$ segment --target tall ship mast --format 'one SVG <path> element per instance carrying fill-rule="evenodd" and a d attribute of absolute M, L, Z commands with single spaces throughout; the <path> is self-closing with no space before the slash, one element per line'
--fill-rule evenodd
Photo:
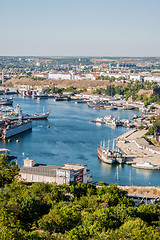
<path fill-rule="evenodd" d="M 109 150 L 109 145 L 110 139 L 108 139 L 108 147 L 106 150 L 105 145 L 105 139 L 103 142 L 103 147 L 101 144 L 100 147 L 97 148 L 98 154 L 98 158 L 102 161 L 109 164 L 113 164 L 115 162 L 115 158 L 111 150 L 110 148 Z"/>
<path fill-rule="evenodd" d="M 102 161 L 109 164 L 118 163 L 120 163 L 121 164 L 125 162 L 125 159 L 122 154 L 119 150 L 114 149 L 114 146 L 115 144 L 113 139 L 113 147 L 111 148 L 109 147 L 110 139 L 108 139 L 108 148 L 105 148 L 105 141 L 103 141 L 103 146 L 102 144 L 102 140 L 100 145 L 97 149 L 98 153 L 98 158 Z"/>

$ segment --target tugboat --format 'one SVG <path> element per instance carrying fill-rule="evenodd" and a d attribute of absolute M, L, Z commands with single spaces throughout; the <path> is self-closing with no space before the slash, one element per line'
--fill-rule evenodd
<path fill-rule="evenodd" d="M 122 154 L 119 150 L 114 150 L 114 154 L 116 161 L 116 163 L 122 164 L 125 163 L 125 159 Z"/>

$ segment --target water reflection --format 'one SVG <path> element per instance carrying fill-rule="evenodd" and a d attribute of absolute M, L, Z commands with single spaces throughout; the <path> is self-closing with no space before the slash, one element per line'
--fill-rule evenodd
<path fill-rule="evenodd" d="M 155 174 L 153 173 L 157 170 L 149 170 L 145 169 L 147 170 L 143 169 L 135 169 L 133 170 L 137 172 L 135 173 L 139 176 L 140 175 L 145 175 L 143 176 L 148 177 L 153 174 Z"/>

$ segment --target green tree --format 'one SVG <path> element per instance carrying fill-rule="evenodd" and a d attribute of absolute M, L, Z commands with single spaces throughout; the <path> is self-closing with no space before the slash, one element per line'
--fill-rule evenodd
<path fill-rule="evenodd" d="M 13 181 L 15 176 L 18 176 L 19 172 L 19 169 L 15 162 L 13 161 L 10 162 L 8 158 L 5 154 L 0 154 L 0 187 L 4 186 L 4 184 L 8 184 L 12 182 Z"/>

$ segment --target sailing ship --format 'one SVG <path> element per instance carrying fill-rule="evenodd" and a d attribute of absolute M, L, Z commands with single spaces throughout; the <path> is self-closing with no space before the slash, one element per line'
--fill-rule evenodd
<path fill-rule="evenodd" d="M 113 142 L 113 149 L 109 148 L 109 145 L 110 139 L 108 139 L 108 148 L 105 148 L 105 142 L 104 140 L 102 145 L 102 140 L 100 146 L 100 148 L 99 146 L 97 150 L 98 152 L 98 158 L 102 161 L 106 163 L 111 164 L 116 163 L 121 164 L 125 163 L 125 159 L 120 151 L 116 149 L 114 149 L 114 139 Z"/>
<path fill-rule="evenodd" d="M 98 154 L 98 158 L 102 161 L 109 164 L 113 164 L 115 161 L 115 157 L 113 153 L 112 149 L 109 148 L 109 144 L 110 138 L 108 141 L 108 147 L 106 150 L 105 145 L 105 141 L 103 141 L 103 145 L 101 140 L 101 144 L 100 147 L 97 148 Z"/>

